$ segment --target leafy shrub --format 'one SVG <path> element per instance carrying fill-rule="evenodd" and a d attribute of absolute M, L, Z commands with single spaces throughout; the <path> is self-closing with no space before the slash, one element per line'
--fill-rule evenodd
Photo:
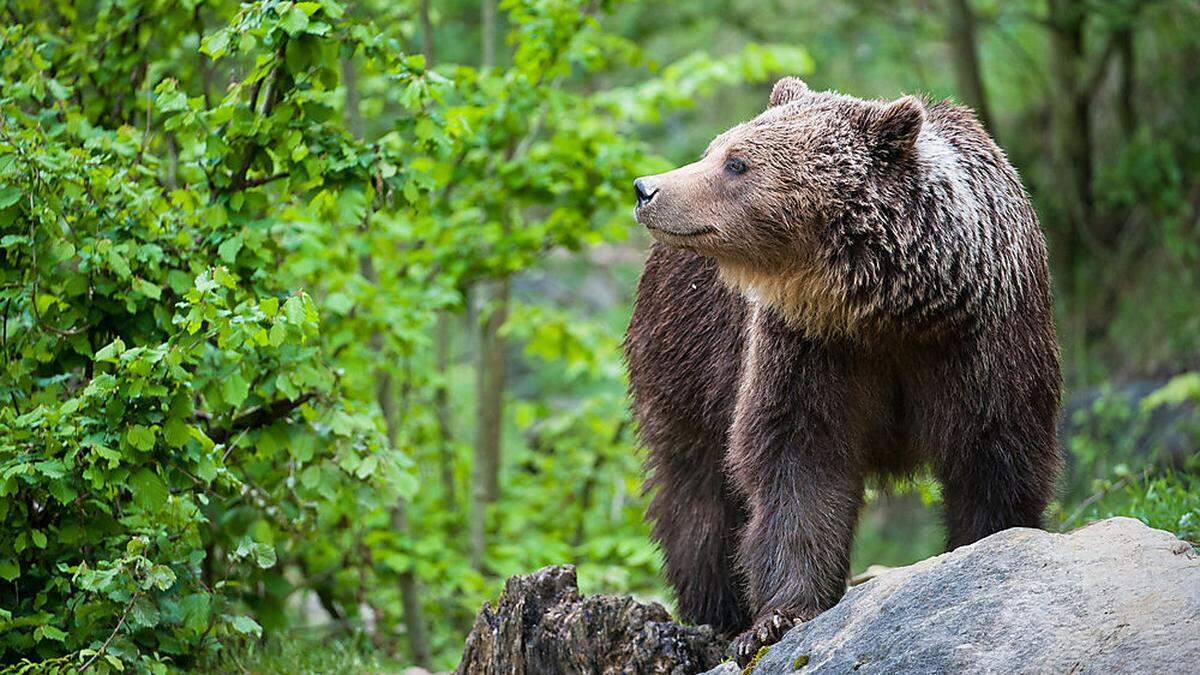
<path fill-rule="evenodd" d="M 0 542 L 1 607 L 0 654 L 37 659 L 74 652 L 75 664 L 181 662 L 232 634 L 260 634 L 261 624 L 278 611 L 291 586 L 279 560 L 309 565 L 321 556 L 320 529 L 359 515 L 361 489 L 377 492 L 382 503 L 398 494 L 401 455 L 383 444 L 371 411 L 344 398 L 322 336 L 317 306 L 294 278 L 273 273 L 286 251 L 289 224 L 274 217 L 280 198 L 301 199 L 313 184 L 332 189 L 367 180 L 366 165 L 380 158 L 324 121 L 331 110 L 310 85 L 328 77 L 329 67 L 288 53 L 287 46 L 319 41 L 342 13 L 337 4 L 248 6 L 231 18 L 241 29 L 246 75 L 210 105 L 196 80 L 190 90 L 168 76 L 197 59 L 159 31 L 187 32 L 194 14 L 182 5 L 129 3 L 84 8 L 65 29 L 32 2 L 15 8 L 27 20 L 4 28 L 0 157 L 5 377 L 0 415 Z"/>
<path fill-rule="evenodd" d="M 506 69 L 428 68 L 424 57 L 402 52 L 390 10 L 336 2 L 183 2 L 123 0 L 68 5 L 19 0 L 7 4 L 0 39 L 0 348 L 5 366 L 0 406 L 0 660 L 36 669 L 146 669 L 222 663 L 221 648 L 292 624 L 289 597 L 313 592 L 339 625 L 371 629 L 379 643 L 392 649 L 406 610 L 429 612 L 439 663 L 453 659 L 464 622 L 493 588 L 461 546 L 462 504 L 419 477 L 448 456 L 451 486 L 464 466 L 463 450 L 437 424 L 437 396 L 459 386 L 437 371 L 431 337 L 440 316 L 461 312 L 471 285 L 536 266 L 547 251 L 623 237 L 626 183 L 648 160 L 627 129 L 679 100 L 631 107 L 632 89 L 583 94 L 564 86 L 578 72 L 639 58 L 631 45 L 603 33 L 582 3 L 565 0 L 507 1 L 514 60 Z M 509 332 L 537 363 L 569 373 L 560 401 L 521 400 L 514 416 L 532 440 L 513 455 L 516 488 L 538 496 L 502 502 L 490 525 L 501 535 L 483 572 L 508 572 L 579 555 L 609 562 L 597 573 L 609 585 L 652 590 L 657 561 L 643 534 L 616 344 L 596 322 L 531 306 L 518 308 Z M 807 66 L 802 51 L 754 47 L 725 60 L 664 72 L 656 89 L 695 88 Z M 407 606 L 402 595 L 423 585 L 429 591 Z"/>

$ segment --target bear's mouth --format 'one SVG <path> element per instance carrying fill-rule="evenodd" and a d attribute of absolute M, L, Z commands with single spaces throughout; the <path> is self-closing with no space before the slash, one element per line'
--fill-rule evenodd
<path fill-rule="evenodd" d="M 683 232 L 671 230 L 651 224 L 646 224 L 646 227 L 653 232 L 663 234 L 674 237 L 694 237 L 714 233 L 717 229 L 710 227 L 704 227 L 694 230 Z"/>

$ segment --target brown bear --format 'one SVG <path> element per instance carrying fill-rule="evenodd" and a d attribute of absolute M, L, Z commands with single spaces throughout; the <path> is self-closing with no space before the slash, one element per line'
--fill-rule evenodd
<path fill-rule="evenodd" d="M 804 622 L 837 602 L 843 593 L 853 534 L 867 478 L 895 479 L 928 465 L 942 485 L 949 548 L 954 548 L 1012 526 L 1039 527 L 1060 466 L 1055 431 L 1061 384 L 1045 239 L 1017 173 L 967 108 L 906 97 L 888 103 L 811 90 L 794 77 L 777 82 L 765 113 L 716 137 L 698 162 L 636 181 L 636 217 L 657 240 L 646 263 L 625 345 L 632 397 L 653 493 L 648 511 L 683 618 L 737 636 L 731 647 L 742 663 L 797 622 Z"/>

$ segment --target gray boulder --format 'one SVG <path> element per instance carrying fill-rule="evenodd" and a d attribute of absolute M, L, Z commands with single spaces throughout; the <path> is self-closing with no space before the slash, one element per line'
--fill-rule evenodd
<path fill-rule="evenodd" d="M 753 675 L 808 673 L 1114 673 L 1200 673 L 1200 557 L 1191 545 L 1131 518 L 1109 518 L 1064 535 L 1015 528 L 908 567 L 894 569 L 849 591 L 838 605 L 788 634 L 754 663 Z M 708 673 L 737 673 L 737 669 L 724 664 Z"/>

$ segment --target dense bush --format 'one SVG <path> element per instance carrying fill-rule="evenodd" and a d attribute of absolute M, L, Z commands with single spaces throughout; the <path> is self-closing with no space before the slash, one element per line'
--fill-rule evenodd
<path fill-rule="evenodd" d="M 615 340 L 598 323 L 531 305 L 514 304 L 508 334 L 523 343 L 529 359 L 561 372 L 555 380 L 568 404 L 547 397 L 520 403 L 514 411 L 530 438 L 513 460 L 522 468 L 507 488 L 525 493 L 481 526 L 497 534 L 484 563 L 471 565 L 463 537 L 466 503 L 453 492 L 461 477 L 462 443 L 451 437 L 438 399 L 461 385 L 437 361 L 439 320 L 459 321 L 469 287 L 537 265 L 548 250 L 621 237 L 627 181 L 650 161 L 625 128 L 714 85 L 806 66 L 800 51 L 756 47 L 722 62 L 696 57 L 643 88 L 582 93 L 566 84 L 577 72 L 641 60 L 635 47 L 600 31 L 589 6 L 564 0 L 508 1 L 512 62 L 502 68 L 430 67 L 423 55 L 404 52 L 390 3 L 349 8 L 337 2 L 43 2 L 8 2 L 0 38 L 0 336 L 5 372 L 0 391 L 0 661 L 54 669 L 189 666 L 215 657 L 223 644 L 291 625 L 288 604 L 308 592 L 344 626 L 371 626 L 378 644 L 394 649 L 406 631 L 414 661 L 429 659 L 423 614 L 433 618 L 438 662 L 450 663 L 460 629 L 490 590 L 482 575 L 586 556 L 615 587 L 652 586 L 657 561 L 643 533 Z M 421 480 L 413 461 L 447 468 L 445 483 Z"/>

